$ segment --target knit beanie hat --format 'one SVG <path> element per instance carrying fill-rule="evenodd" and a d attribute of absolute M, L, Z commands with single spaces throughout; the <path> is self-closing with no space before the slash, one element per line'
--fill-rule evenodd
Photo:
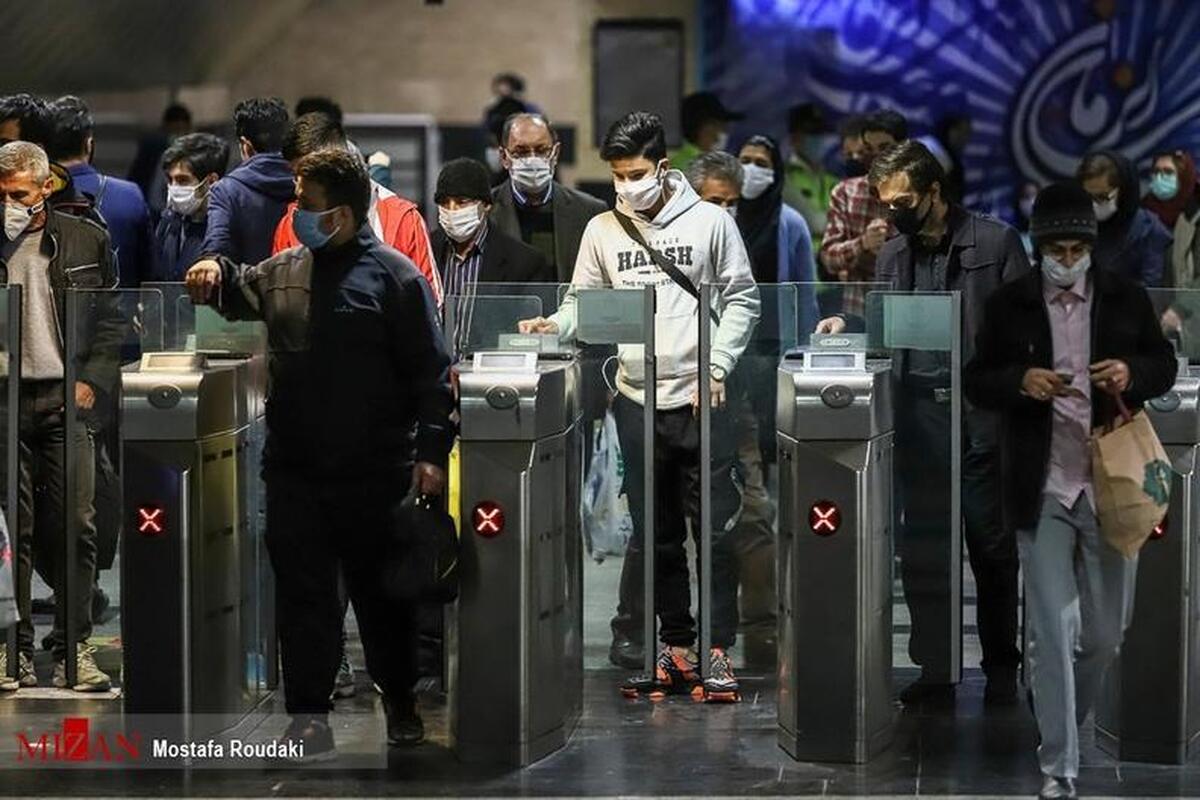
<path fill-rule="evenodd" d="M 434 200 L 439 204 L 452 197 L 477 200 L 489 204 L 492 200 L 488 168 L 478 161 L 468 158 L 459 158 L 447 162 L 443 167 L 438 177 Z"/>
<path fill-rule="evenodd" d="M 1045 187 L 1037 195 L 1030 220 L 1030 235 L 1036 245 L 1058 240 L 1073 239 L 1094 242 L 1097 236 L 1097 222 L 1091 198 L 1077 182 L 1058 182 Z"/>

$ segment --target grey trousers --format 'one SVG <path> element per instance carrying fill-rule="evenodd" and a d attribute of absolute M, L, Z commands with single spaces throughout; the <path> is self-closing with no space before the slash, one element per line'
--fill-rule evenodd
<path fill-rule="evenodd" d="M 1079 729 L 1091 710 L 1106 670 L 1117 653 L 1132 614 L 1137 559 L 1127 559 L 1102 540 L 1090 501 L 1082 494 L 1070 511 L 1052 497 L 1045 496 L 1037 529 L 1017 532 L 1019 555 L 1024 576 L 1027 616 L 1029 677 L 1041 742 L 1037 752 L 1043 774 L 1076 779 L 1079 765 Z"/>

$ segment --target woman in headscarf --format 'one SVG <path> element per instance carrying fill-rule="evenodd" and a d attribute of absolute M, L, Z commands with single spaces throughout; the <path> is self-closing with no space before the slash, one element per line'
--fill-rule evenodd
<path fill-rule="evenodd" d="M 1156 215 L 1173 233 L 1174 240 L 1170 252 L 1162 286 L 1189 290 L 1200 288 L 1200 204 L 1195 163 L 1190 155 L 1180 150 L 1158 153 L 1153 160 L 1149 193 L 1143 198 L 1143 206 Z M 1163 328 L 1168 337 L 1175 341 L 1181 352 L 1191 355 L 1200 347 L 1200 304 L 1189 291 L 1174 296 L 1162 313 Z"/>

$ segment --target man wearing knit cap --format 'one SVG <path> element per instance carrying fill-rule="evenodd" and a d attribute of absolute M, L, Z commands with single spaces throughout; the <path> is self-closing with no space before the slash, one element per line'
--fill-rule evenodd
<path fill-rule="evenodd" d="M 1074 798 L 1079 764 L 1078 726 L 1090 712 L 1105 671 L 1119 647 L 1132 612 L 1136 557 L 1128 559 L 1101 539 L 1095 515 L 1089 443 L 1090 430 L 1110 422 L 1117 413 L 1114 396 L 1120 395 L 1131 412 L 1172 387 L 1177 364 L 1145 290 L 1116 271 L 1090 269 L 1098 227 L 1090 196 L 1074 183 L 1059 183 L 1044 188 L 1035 201 L 1030 225 L 1038 269 L 998 290 L 988 302 L 975 353 L 965 372 L 965 389 L 970 402 L 1002 413 L 1003 525 L 1016 533 L 1024 578 L 1027 614 L 1029 679 L 1041 740 L 1038 753 L 1044 783 L 1040 798 Z"/>
<path fill-rule="evenodd" d="M 482 163 L 468 158 L 459 158 L 446 163 L 439 174 L 435 192 L 438 215 L 438 227 L 430 237 L 445 296 L 452 299 L 445 312 L 456 317 L 445 321 L 454 332 L 455 356 L 459 355 L 472 344 L 470 325 L 478 283 L 524 284 L 555 281 L 554 269 L 540 252 L 489 224 L 488 217 L 492 207 L 492 195 L 488 170 Z"/>

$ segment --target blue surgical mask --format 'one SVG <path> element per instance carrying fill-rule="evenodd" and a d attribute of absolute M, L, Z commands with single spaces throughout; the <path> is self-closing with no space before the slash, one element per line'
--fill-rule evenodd
<path fill-rule="evenodd" d="M 1156 198 L 1162 201 L 1167 201 L 1175 197 L 1178 193 L 1179 188 L 1178 177 L 1177 173 L 1166 173 L 1160 172 L 1153 175 L 1150 182 L 1150 191 Z"/>
<path fill-rule="evenodd" d="M 293 217 L 293 229 L 298 240 L 305 246 L 313 251 L 319 250 L 326 245 L 338 232 L 340 225 L 331 232 L 327 233 L 321 229 L 320 222 L 322 218 L 334 212 L 337 208 L 319 212 L 296 208 Z"/>

